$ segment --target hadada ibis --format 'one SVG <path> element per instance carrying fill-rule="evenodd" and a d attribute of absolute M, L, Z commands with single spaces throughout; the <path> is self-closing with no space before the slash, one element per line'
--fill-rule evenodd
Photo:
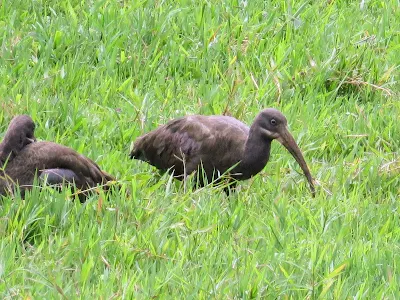
<path fill-rule="evenodd" d="M 190 173 L 203 174 L 197 177 L 197 184 L 204 185 L 202 178 L 205 174 L 208 182 L 215 180 L 219 175 L 229 171 L 229 178 L 240 180 L 248 179 L 261 171 L 269 160 L 272 140 L 276 139 L 291 153 L 302 169 L 308 181 L 313 196 L 316 194 L 312 177 L 301 151 L 287 127 L 287 120 L 281 112 L 272 108 L 268 108 L 261 111 L 256 117 L 250 128 L 239 120 L 228 116 L 214 116 L 192 115 L 175 119 L 140 137 L 134 143 L 129 157 L 147 162 L 160 170 L 173 172 L 174 177 L 183 181 Z"/>
<path fill-rule="evenodd" d="M 10 123 L 2 143 L 0 143 L 0 195 L 5 195 L 8 193 L 13 193 L 18 184 L 23 197 L 26 190 L 31 189 L 34 182 L 35 176 L 39 176 L 39 182 L 44 182 L 58 188 L 65 183 L 73 183 L 78 189 L 85 190 L 107 182 L 115 180 L 112 176 L 101 170 L 95 162 L 70 148 L 56 143 L 45 141 L 36 141 L 34 134 L 34 122 L 29 116 L 23 115 L 15 117 Z M 78 193 L 80 200 L 84 201 L 86 197 L 86 193 Z"/>

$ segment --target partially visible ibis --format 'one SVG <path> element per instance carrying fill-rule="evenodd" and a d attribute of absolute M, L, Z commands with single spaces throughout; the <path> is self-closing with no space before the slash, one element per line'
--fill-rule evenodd
<path fill-rule="evenodd" d="M 24 115 L 20 115 L 15 117 L 10 123 L 4 138 L 0 145 L 0 195 L 12 194 L 18 185 L 23 196 L 26 189 L 31 189 L 37 175 L 40 182 L 49 184 L 58 188 L 66 183 L 71 184 L 81 190 L 87 190 L 101 184 L 107 189 L 106 182 L 115 180 L 112 176 L 101 170 L 99 166 L 93 161 L 70 148 L 56 143 L 45 141 L 36 141 L 34 134 L 35 125 L 32 119 L 28 116 Z M 85 200 L 87 193 L 83 192 L 78 194 L 81 201 Z"/>
<path fill-rule="evenodd" d="M 194 172 L 198 174 L 197 181 L 198 185 L 204 185 L 203 176 L 210 182 L 217 179 L 220 174 L 229 173 L 229 178 L 236 180 L 243 180 L 248 179 L 260 172 L 266 165 L 270 157 L 271 143 L 274 139 L 278 140 L 292 155 L 301 167 L 308 181 L 312 195 L 316 195 L 312 177 L 301 151 L 287 127 L 287 120 L 281 112 L 272 108 L 268 108 L 261 111 L 256 117 L 250 128 L 239 120 L 228 116 L 214 116 L 192 115 L 175 119 L 140 137 L 134 143 L 129 157 L 147 162 L 160 170 L 173 172 L 174 177 L 183 181 L 188 175 Z"/>
<path fill-rule="evenodd" d="M 24 115 L 20 115 L 13 118 L 10 123 L 7 130 L 2 142 L 0 144 L 0 167 L 7 161 L 11 161 L 25 146 L 36 141 L 34 135 L 35 125 L 33 121 L 30 116 Z"/>

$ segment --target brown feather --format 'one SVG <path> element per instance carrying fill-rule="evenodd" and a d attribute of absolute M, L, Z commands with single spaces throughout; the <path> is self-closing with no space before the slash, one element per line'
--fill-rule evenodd
<path fill-rule="evenodd" d="M 10 123 L 7 130 L 2 142 L 0 145 L 0 165 L 3 165 L 6 161 L 10 161 L 27 145 L 35 141 L 34 133 L 35 125 L 33 121 L 29 116 L 25 115 L 20 115 L 13 118 Z"/>
<path fill-rule="evenodd" d="M 70 170 L 76 174 L 75 181 L 76 188 L 85 189 L 93 187 L 99 184 L 104 184 L 108 181 L 115 180 L 112 176 L 102 171 L 97 164 L 90 159 L 78 153 L 74 150 L 65 146 L 50 142 L 35 142 L 24 147 L 19 154 L 11 161 L 7 162 L 6 166 L 2 174 L 0 181 L 0 194 L 4 195 L 9 189 L 13 190 L 17 184 L 20 186 L 21 190 L 30 189 L 34 181 L 35 176 L 40 176 L 43 171 L 54 169 L 66 169 Z"/>
<path fill-rule="evenodd" d="M 209 173 L 216 169 L 223 173 L 238 162 L 244 150 L 244 146 L 247 139 L 249 129 L 246 125 L 231 117 L 225 116 L 216 117 L 210 116 L 193 115 L 173 120 L 166 124 L 138 138 L 134 144 L 134 148 L 131 154 L 131 158 L 136 158 L 147 162 L 159 169 L 165 171 L 173 167 L 175 177 L 182 180 L 184 176 L 184 161 L 186 174 L 187 176 L 198 169 L 202 162 L 208 162 L 203 167 Z"/>
<path fill-rule="evenodd" d="M 276 109 L 268 108 L 258 114 L 250 128 L 235 118 L 224 116 L 208 116 L 194 115 L 175 119 L 140 137 L 135 142 L 129 157 L 145 161 L 163 171 L 172 170 L 176 178 L 183 180 L 188 175 L 202 168 L 209 182 L 215 179 L 220 175 L 229 171 L 232 178 L 239 180 L 248 179 L 261 171 L 269 160 L 270 150 L 272 140 L 276 139 L 286 147 L 300 165 L 309 182 L 311 190 L 314 196 L 314 186 L 311 174 L 300 150 L 287 128 L 287 121 L 283 114 Z M 197 182 L 203 186 L 202 176 L 197 176 Z"/>
<path fill-rule="evenodd" d="M 31 118 L 25 115 L 15 116 L 10 123 L 2 143 L 0 143 L 0 156 L 2 169 L 0 172 L 0 195 L 12 193 L 18 185 L 22 193 L 26 190 L 31 188 L 35 180 L 35 176 L 42 180 L 49 178 L 48 182 L 58 187 L 65 183 L 73 183 L 79 189 L 85 190 L 107 182 L 115 180 L 113 176 L 101 170 L 95 162 L 72 149 L 52 142 L 35 142 L 34 132 L 35 126 Z M 81 201 L 85 199 L 86 193 L 80 195 Z M 109 189 L 105 185 L 103 189 Z"/>

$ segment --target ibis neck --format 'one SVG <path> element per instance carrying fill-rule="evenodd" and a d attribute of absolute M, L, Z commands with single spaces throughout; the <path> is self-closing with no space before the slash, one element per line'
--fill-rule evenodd
<path fill-rule="evenodd" d="M 1 144 L 0 142 L 0 168 L 3 164 L 8 158 L 13 156 L 12 153 L 12 149 L 9 148 L 11 147 L 7 147 L 7 142 L 6 144 L 4 140 Z"/>
<path fill-rule="evenodd" d="M 9 132 L 8 130 L 3 140 L 0 144 L 0 162 L 3 163 L 7 160 L 10 160 L 14 158 L 16 154 L 17 150 L 16 144 L 10 136 Z M 1 164 L 0 166 L 1 168 Z"/>
<path fill-rule="evenodd" d="M 255 128 L 251 127 L 250 130 L 248 139 L 245 146 L 244 154 L 243 158 L 241 162 L 238 166 L 238 173 L 241 173 L 243 175 L 238 176 L 238 179 L 247 179 L 255 175 L 261 171 L 265 166 L 269 159 L 272 139 L 267 139 L 262 136 L 261 132 Z"/>

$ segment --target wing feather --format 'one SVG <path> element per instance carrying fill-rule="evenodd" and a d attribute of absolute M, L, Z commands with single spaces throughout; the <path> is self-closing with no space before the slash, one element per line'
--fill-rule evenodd
<path fill-rule="evenodd" d="M 5 187 L 9 186 L 10 182 L 17 183 L 22 186 L 32 186 L 35 175 L 39 175 L 47 169 L 67 169 L 72 171 L 79 178 L 80 186 L 76 187 L 83 189 L 113 180 L 112 176 L 102 171 L 98 165 L 90 159 L 78 153 L 74 150 L 68 147 L 58 144 L 50 142 L 35 142 L 24 147 L 20 153 L 11 161 L 7 163 L 3 175 L 0 179 L 0 194 L 4 194 Z"/>
<path fill-rule="evenodd" d="M 184 162 L 187 175 L 196 170 L 202 164 L 207 172 L 212 172 L 212 169 L 217 169 L 221 172 L 225 172 L 229 168 L 240 160 L 243 154 L 245 143 L 247 139 L 249 128 L 241 122 L 231 117 L 217 116 L 208 116 L 194 115 L 175 119 L 160 127 L 140 137 L 135 141 L 133 149 L 131 153 L 131 157 L 145 161 L 159 169 L 165 171 L 169 169 L 174 169 L 174 175 L 181 178 L 184 173 Z"/>

